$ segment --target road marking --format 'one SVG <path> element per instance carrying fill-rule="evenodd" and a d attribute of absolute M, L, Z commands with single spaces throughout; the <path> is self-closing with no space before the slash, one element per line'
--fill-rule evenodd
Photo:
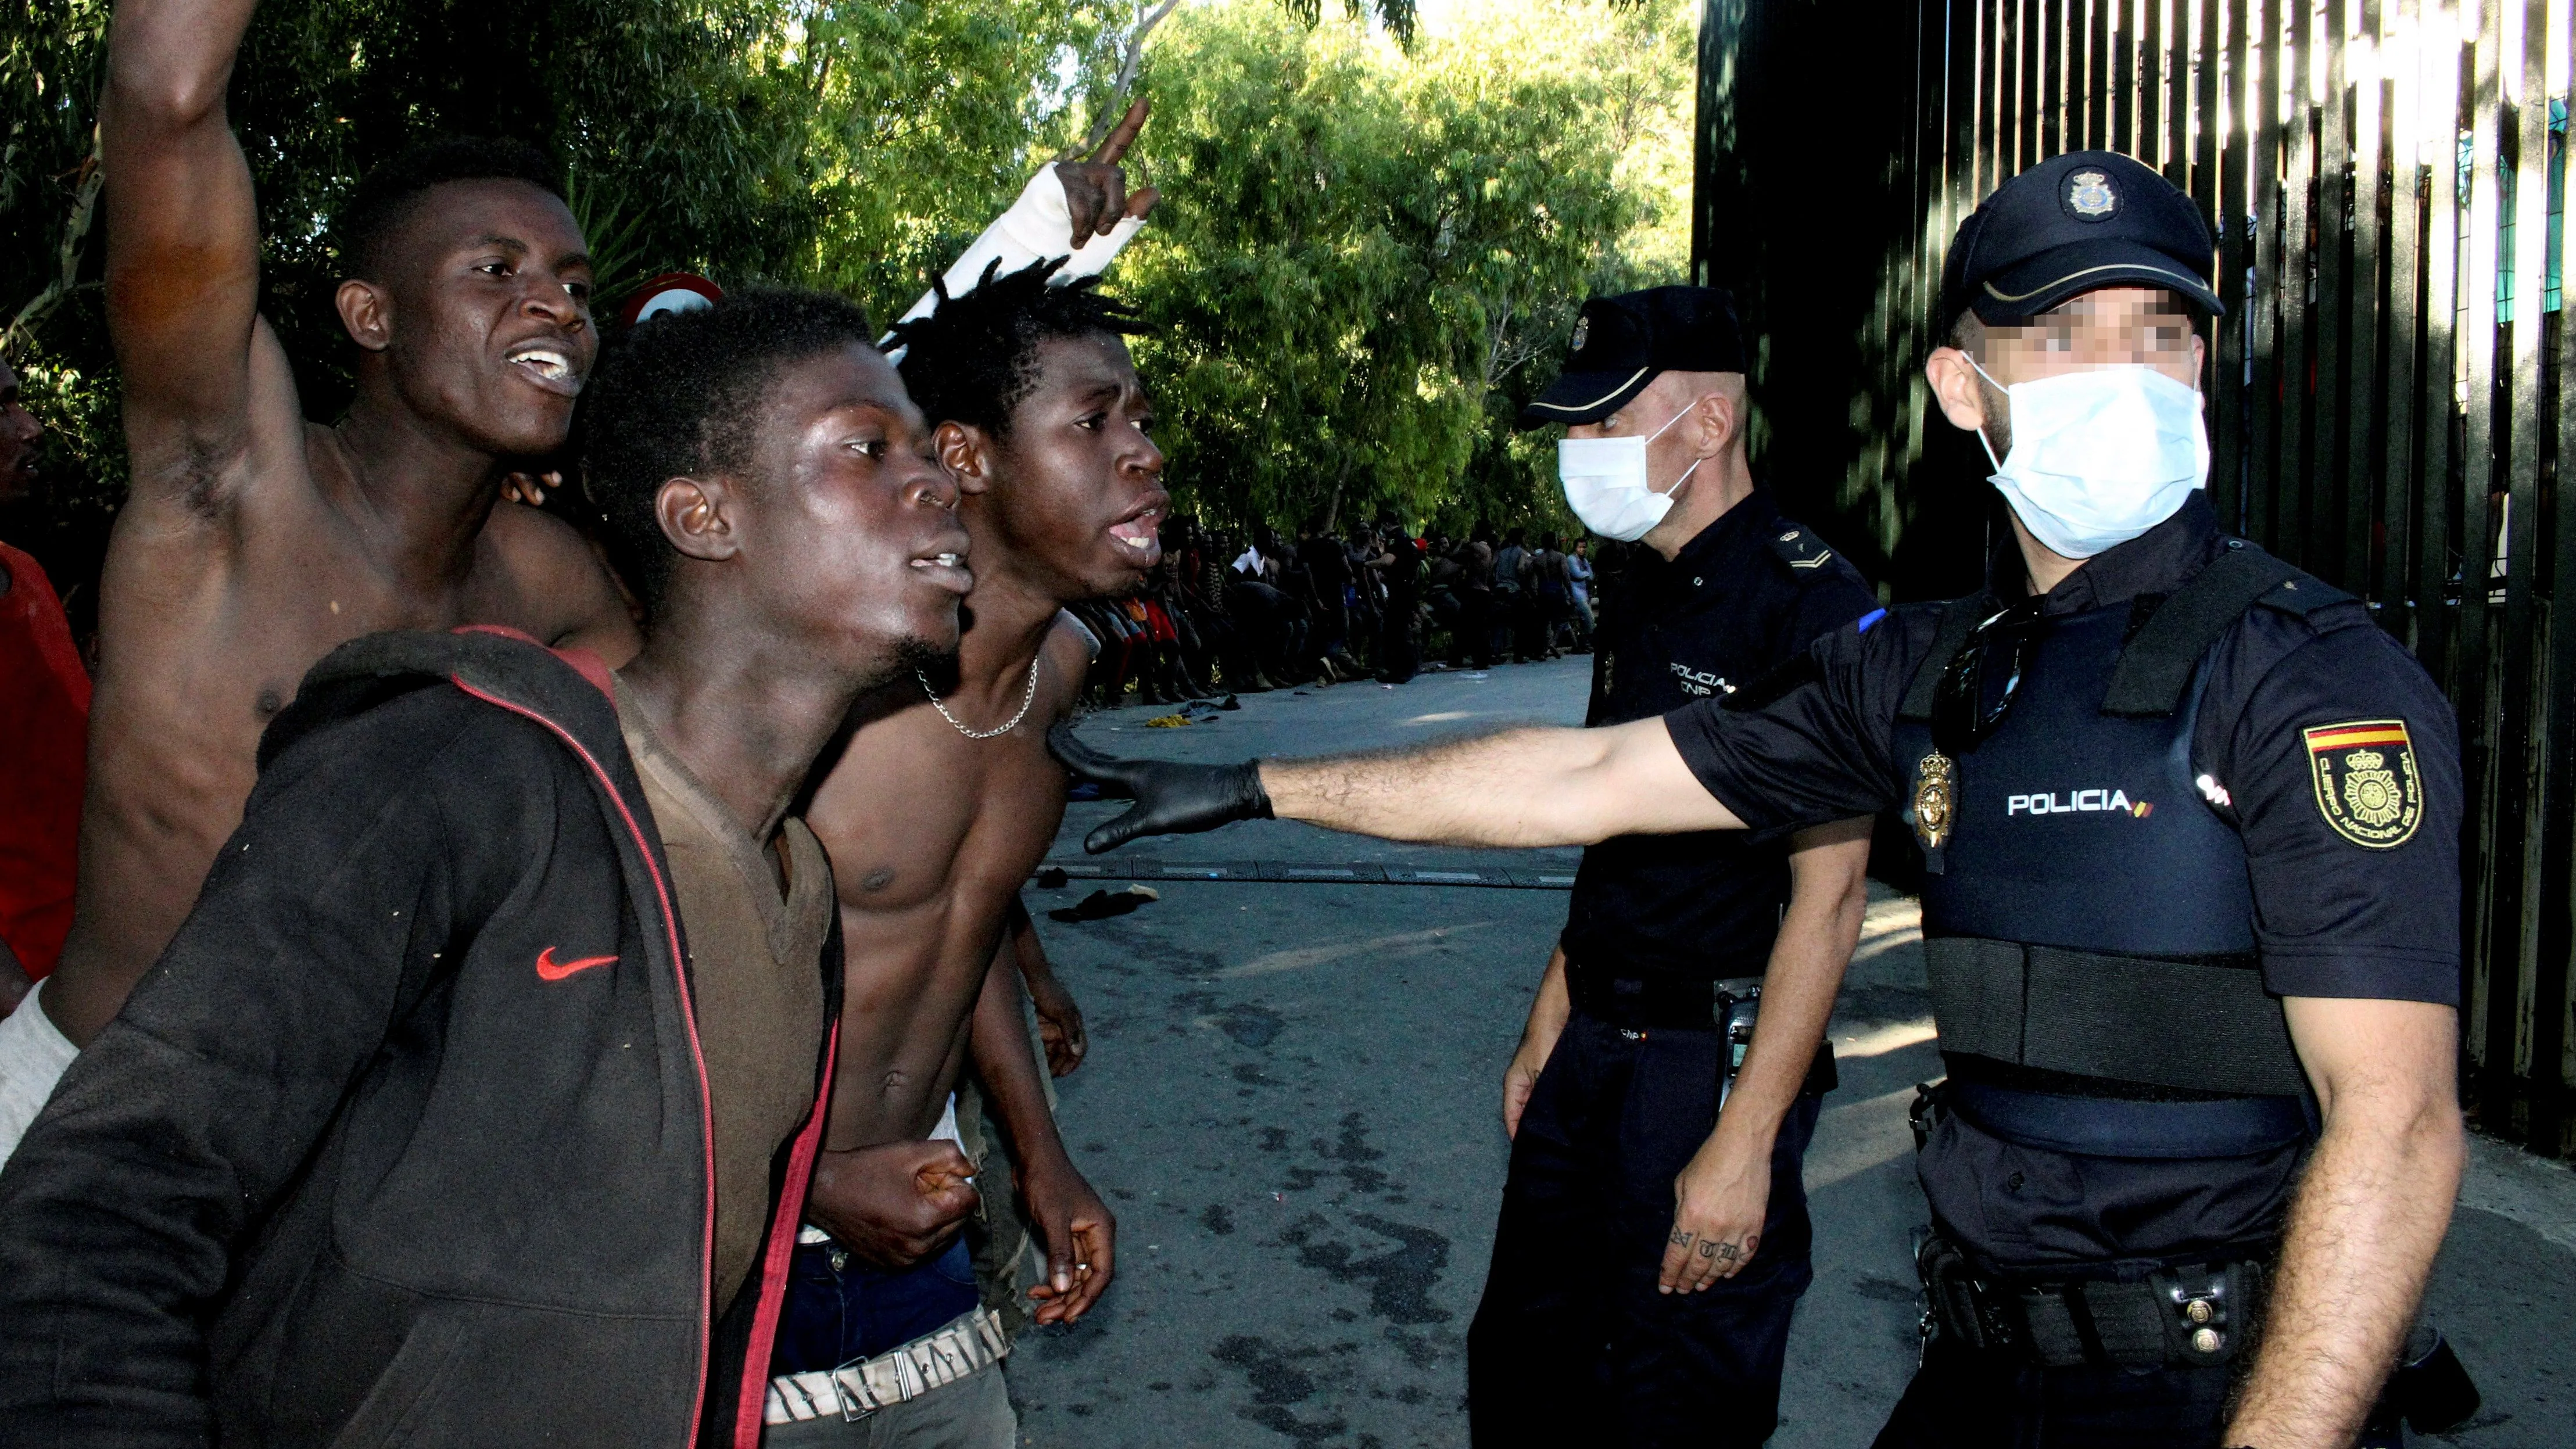
<path fill-rule="evenodd" d="M 1489 920 L 1458 925 L 1272 952 L 1214 973 L 1218 979 L 1236 979 L 1308 968 L 1365 955 L 1379 961 L 1419 956 L 1437 948 L 1452 936 L 1491 925 Z"/>

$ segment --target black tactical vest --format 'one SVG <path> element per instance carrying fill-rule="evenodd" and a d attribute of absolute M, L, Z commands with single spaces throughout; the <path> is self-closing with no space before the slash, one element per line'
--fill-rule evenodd
<path fill-rule="evenodd" d="M 2209 650 L 2257 602 L 2299 614 L 2348 598 L 2239 540 L 2175 593 L 2047 620 L 2024 652 L 2019 689 L 1993 734 L 1952 758 L 1949 835 L 1926 861 L 1922 926 L 1942 1052 L 1985 1059 L 2104 1095 L 2303 1095 L 2307 1089 L 2278 1001 L 2261 986 L 2246 852 L 2237 831 L 2215 812 L 2190 760 Z M 1918 774 L 1934 749 L 1931 719 L 1938 678 L 1996 603 L 1985 595 L 1947 605 L 1934 647 L 1908 691 L 1894 737 L 1899 759 Z"/>

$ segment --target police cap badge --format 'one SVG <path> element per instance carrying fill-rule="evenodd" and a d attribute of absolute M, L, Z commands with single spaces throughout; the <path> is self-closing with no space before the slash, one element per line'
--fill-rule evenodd
<path fill-rule="evenodd" d="M 2107 175 L 2097 168 L 2075 171 L 2070 178 L 2066 201 L 2068 210 L 2079 219 L 2089 221 L 2103 221 L 2111 217 L 2117 206 L 2117 199 Z"/>

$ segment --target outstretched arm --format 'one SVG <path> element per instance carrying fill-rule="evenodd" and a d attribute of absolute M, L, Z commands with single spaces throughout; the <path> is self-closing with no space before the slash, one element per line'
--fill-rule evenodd
<path fill-rule="evenodd" d="M 1693 778 L 1660 718 L 1613 727 L 1521 729 L 1398 753 L 1262 763 L 1259 774 L 1275 815 L 1364 835 L 1452 844 L 1526 847 L 1596 843 L 1614 836 L 1742 828 L 1742 823 Z"/>
<path fill-rule="evenodd" d="M 254 393 L 292 385 L 273 338 L 261 338 L 257 312 L 259 235 L 250 172 L 226 119 L 225 91 L 255 0 L 121 0 L 114 10 L 100 119 L 107 214 L 105 272 L 107 312 L 119 361 L 136 496 L 143 501 L 177 498 L 198 509 L 224 499 L 251 447 Z"/>
<path fill-rule="evenodd" d="M 1511 847 L 1588 844 L 1619 835 L 1744 828 L 1741 819 L 1710 795 L 1688 769 L 1661 719 L 1610 727 L 1518 729 L 1397 752 L 1212 766 L 1116 759 L 1088 747 L 1062 725 L 1050 733 L 1050 746 L 1074 774 L 1131 792 L 1138 805 L 1086 837 L 1086 849 L 1096 853 L 1148 834 L 1195 832 L 1249 817 L 1290 819 L 1387 839 Z"/>
<path fill-rule="evenodd" d="M 2455 1088 L 2456 1013 L 2448 1006 L 2412 1001 L 2288 997 L 2284 1003 L 2292 1037 L 2315 1089 L 2325 1126 L 2291 1209 L 2262 1343 L 2226 1443 L 2269 1446 L 2350 1444 L 2378 1395 L 2411 1328 L 2459 1187 L 2465 1144 Z"/>

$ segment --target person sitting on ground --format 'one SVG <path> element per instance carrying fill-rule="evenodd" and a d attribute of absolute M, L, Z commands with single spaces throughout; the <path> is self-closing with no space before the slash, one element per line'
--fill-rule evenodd
<path fill-rule="evenodd" d="M 652 615 L 641 653 L 613 675 L 593 656 L 500 630 L 383 633 L 346 644 L 318 665 L 261 740 L 262 777 L 192 912 L 117 1017 L 76 1061 L 0 1178 L 0 1426 L 30 1444 L 758 1444 L 768 1356 L 799 1216 L 833 1226 L 860 1212 L 825 1175 L 809 1202 L 842 972 L 826 856 L 789 809 L 862 690 L 953 653 L 967 574 L 956 488 L 860 309 L 835 297 L 771 292 L 652 320 L 603 367 L 589 402 L 588 484 L 632 559 Z M 974 1199 L 962 1161 L 920 1163 L 924 1193 L 943 1208 Z"/>
<path fill-rule="evenodd" d="M 1010 1142 L 1017 1185 L 1047 1256 L 1042 1281 L 1029 1291 L 1039 1323 L 1078 1320 L 1113 1276 L 1115 1220 L 1070 1161 L 1047 1108 L 1022 1016 L 1018 960 L 1031 929 L 1017 893 L 1052 843 L 1065 806 L 1066 778 L 1045 749 L 1046 728 L 1073 713 L 1094 644 L 1063 610 L 1079 600 L 1131 597 L 1160 558 L 1163 454 L 1149 436 L 1153 417 L 1121 337 L 1133 320 L 1082 282 L 1056 287 L 1043 265 L 990 280 L 897 329 L 904 376 L 936 425 L 937 454 L 964 490 L 959 515 L 976 543 L 979 587 L 954 671 L 893 681 L 854 711 L 855 731 L 815 795 L 809 816 L 835 863 L 849 964 L 838 1087 L 816 1194 L 867 1205 L 808 1236 L 775 1360 L 771 1443 L 950 1444 L 1008 1449 L 1017 1429 L 997 1364 L 986 1354 L 975 1373 L 934 1393 L 886 1406 L 854 1429 L 840 1412 L 848 1380 L 924 1339 L 998 1337 L 1001 1328 L 977 1302 L 959 1233 L 969 1203 L 927 1188 L 925 1173 L 964 1164 L 940 1137 L 965 1058 Z"/>

